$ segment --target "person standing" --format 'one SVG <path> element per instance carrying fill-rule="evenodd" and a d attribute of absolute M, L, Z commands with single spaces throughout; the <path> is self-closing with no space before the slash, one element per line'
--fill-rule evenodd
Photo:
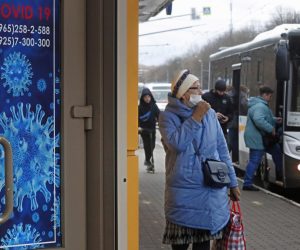
<path fill-rule="evenodd" d="M 231 98 L 232 108 L 232 118 L 230 122 L 229 121 L 227 125 L 228 131 L 228 148 L 231 153 L 232 160 L 234 163 L 238 163 L 239 156 L 238 141 L 238 133 L 239 133 L 238 129 L 239 119 L 239 107 L 238 98 L 239 98 L 238 94 L 236 90 L 233 86 L 228 86 L 227 89 L 227 93 L 230 98 Z"/>
<path fill-rule="evenodd" d="M 216 111 L 217 117 L 221 125 L 223 132 L 225 136 L 226 140 L 228 140 L 227 135 L 228 134 L 227 129 L 228 123 L 232 120 L 233 116 L 233 111 L 232 102 L 230 97 L 226 92 L 226 83 L 224 80 L 220 79 L 215 82 L 215 87 L 208 92 L 204 94 L 203 94 L 202 98 L 210 104 L 212 108 Z"/>
<path fill-rule="evenodd" d="M 138 115 L 139 119 L 138 124 L 144 147 L 145 159 L 144 165 L 145 164 L 148 170 L 152 170 L 153 166 L 153 152 L 155 147 L 156 133 L 156 123 L 157 123 L 160 111 L 153 96 L 151 92 L 148 88 L 144 88 L 142 91 L 138 108 Z"/>
<path fill-rule="evenodd" d="M 250 148 L 249 159 L 246 170 L 244 178 L 243 190 L 254 191 L 258 191 L 259 189 L 253 186 L 253 178 L 254 174 L 261 162 L 263 156 L 265 152 L 266 152 L 272 155 L 272 158 L 276 166 L 276 175 L 277 179 L 282 179 L 282 154 L 280 146 L 278 143 L 275 144 L 271 147 L 266 149 L 263 144 L 263 135 L 270 133 L 275 134 L 275 127 L 276 123 L 281 123 L 283 119 L 274 117 L 272 111 L 269 106 L 269 103 L 272 97 L 273 91 L 270 87 L 266 86 L 262 86 L 259 90 L 260 96 L 250 98 L 248 104 L 248 108 L 247 121 L 245 129 L 244 138 L 246 146 Z"/>
<path fill-rule="evenodd" d="M 229 214 L 228 189 L 226 186 L 222 188 L 215 188 L 205 185 L 202 164 L 204 160 L 209 158 L 225 162 L 228 167 L 229 176 L 231 181 L 230 186 L 231 199 L 235 200 L 239 200 L 240 193 L 234 169 L 232 165 L 224 136 L 215 112 L 206 101 L 203 101 L 201 97 L 202 93 L 200 80 L 187 70 L 182 70 L 174 82 L 172 83 L 171 92 L 168 97 L 168 103 L 165 110 L 159 115 L 159 128 L 166 153 L 165 163 L 166 173 L 165 198 L 165 211 L 166 225 L 163 240 L 163 244 L 171 244 L 173 250 L 184 250 L 188 249 L 189 245 L 193 243 L 193 250 L 210 250 L 210 240 L 221 238 L 223 230 L 229 220 Z"/>

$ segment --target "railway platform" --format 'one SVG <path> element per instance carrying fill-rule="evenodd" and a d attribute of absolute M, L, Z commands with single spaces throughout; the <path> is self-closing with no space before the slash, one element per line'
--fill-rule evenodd
<path fill-rule="evenodd" d="M 262 189 L 258 192 L 245 191 L 241 190 L 241 212 L 242 210 L 247 246 L 247 250 L 281 250 L 285 249 L 290 250 L 300 250 L 300 239 L 299 235 L 300 229 L 300 204 L 291 201 L 285 198 Z M 148 250 L 171 249 L 169 245 L 161 244 L 165 223 L 163 207 L 164 203 L 164 181 L 165 176 L 164 163 L 164 152 L 162 146 L 158 142 L 154 151 L 155 167 L 155 174 L 147 173 L 143 165 L 144 157 L 143 149 L 139 149 L 137 153 L 139 157 L 139 233 L 139 250 Z M 242 186 L 242 180 L 239 178 L 239 185 Z"/>

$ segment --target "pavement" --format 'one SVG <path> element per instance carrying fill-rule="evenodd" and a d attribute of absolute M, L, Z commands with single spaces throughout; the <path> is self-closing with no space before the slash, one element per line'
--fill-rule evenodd
<path fill-rule="evenodd" d="M 274 194 L 262 188 L 259 192 L 241 191 L 241 200 L 240 202 L 246 239 L 247 250 L 300 250 L 300 204 L 291 201 L 283 197 Z M 144 152 L 142 148 L 136 151 L 139 158 L 139 250 L 148 250 L 171 249 L 169 245 L 162 244 L 162 237 L 164 230 L 165 222 L 163 206 L 164 206 L 164 184 L 165 180 L 164 157 L 164 151 L 158 139 L 154 153 L 155 165 L 155 174 L 147 173 L 144 164 Z M 242 180 L 239 178 L 239 185 L 242 186 Z"/>

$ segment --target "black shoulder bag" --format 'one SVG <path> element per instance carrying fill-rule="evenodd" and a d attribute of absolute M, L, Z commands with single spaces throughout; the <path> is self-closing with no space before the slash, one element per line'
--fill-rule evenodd
<path fill-rule="evenodd" d="M 202 164 L 202 168 L 204 176 L 204 181 L 205 185 L 215 188 L 222 188 L 230 185 L 230 179 L 228 174 L 229 172 L 228 167 L 225 162 L 220 161 L 212 159 L 206 159 Z M 203 141 L 204 130 L 203 133 L 201 137 L 201 142 L 200 149 Z"/>
<path fill-rule="evenodd" d="M 230 179 L 228 173 L 229 172 L 228 167 L 224 162 L 216 160 L 210 159 L 208 159 L 203 162 L 202 167 L 204 175 L 204 180 L 206 185 L 215 188 L 222 188 L 230 185 Z"/>

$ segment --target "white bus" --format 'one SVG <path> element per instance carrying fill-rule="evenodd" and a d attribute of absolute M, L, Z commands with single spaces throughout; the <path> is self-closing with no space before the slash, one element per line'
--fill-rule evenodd
<path fill-rule="evenodd" d="M 210 55 L 210 83 L 214 83 L 219 77 L 225 79 L 228 85 L 232 86 L 233 90 L 235 94 L 233 99 L 235 104 L 235 121 L 237 125 L 234 133 L 238 141 L 238 149 L 231 153 L 237 163 L 235 167 L 245 170 L 249 156 L 249 151 L 245 145 L 243 136 L 247 118 L 247 98 L 259 95 L 258 90 L 261 85 L 268 85 L 274 90 L 274 94 L 270 106 L 274 114 L 283 118 L 282 127 L 279 129 L 282 131 L 281 144 L 283 152 L 283 182 L 276 181 L 276 171 L 270 155 L 266 154 L 261 164 L 258 172 L 267 187 L 271 182 L 287 188 L 300 188 L 300 24 L 283 24 L 269 31 L 260 34 L 250 42 L 226 48 L 216 53 Z"/>
<path fill-rule="evenodd" d="M 153 82 L 155 83 L 147 83 L 143 86 L 149 89 L 152 93 L 158 107 L 163 112 L 168 102 L 168 93 L 171 92 L 171 83 Z"/>

